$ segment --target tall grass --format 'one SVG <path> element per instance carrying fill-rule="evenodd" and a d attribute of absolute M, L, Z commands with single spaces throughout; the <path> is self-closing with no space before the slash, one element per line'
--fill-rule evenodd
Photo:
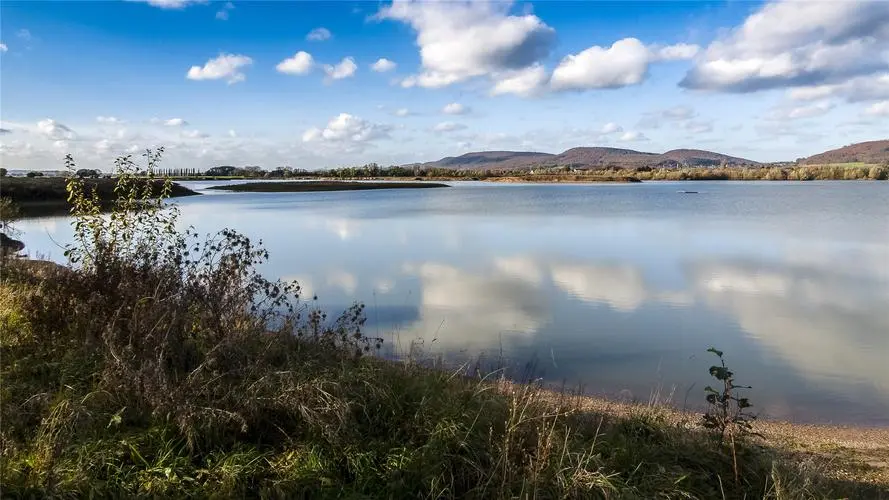
<path fill-rule="evenodd" d="M 298 284 L 266 280 L 255 269 L 268 256 L 261 246 L 231 230 L 207 238 L 176 230 L 178 212 L 144 189 L 131 159 L 119 161 L 119 199 L 111 215 L 99 216 L 97 202 L 76 178 L 70 184 L 77 240 L 68 250 L 70 266 L 15 260 L 4 260 L 0 288 L 2 383 L 0 406 L 0 478 L 4 497 L 85 497 L 540 498 L 805 498 L 874 494 L 867 486 L 832 479 L 821 465 L 802 466 L 761 443 L 743 440 L 737 444 L 737 479 L 731 452 L 715 436 L 688 420 L 677 421 L 655 407 L 620 415 L 587 410 L 581 398 L 546 391 L 536 384 L 518 385 L 383 360 L 372 354 L 380 341 L 365 335 L 363 307 L 358 305 L 333 318 L 300 300 Z M 147 169 L 151 174 L 160 157 L 149 152 Z"/>

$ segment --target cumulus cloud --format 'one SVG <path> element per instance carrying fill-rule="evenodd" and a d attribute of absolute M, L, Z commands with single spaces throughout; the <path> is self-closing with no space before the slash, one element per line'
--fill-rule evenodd
<path fill-rule="evenodd" d="M 181 118 L 172 118 L 163 122 L 164 125 L 168 127 L 178 127 L 187 126 L 188 122 Z"/>
<path fill-rule="evenodd" d="M 638 142 L 647 141 L 648 139 L 643 133 L 636 131 L 628 131 L 620 136 L 619 140 L 623 142 Z"/>
<path fill-rule="evenodd" d="M 524 97 L 534 96 L 544 92 L 549 78 L 544 67 L 540 64 L 536 64 L 527 68 L 508 72 L 498 73 L 494 74 L 495 83 L 491 91 L 491 95 L 512 94 Z"/>
<path fill-rule="evenodd" d="M 389 137 L 388 132 L 392 129 L 388 125 L 375 124 L 347 113 L 342 113 L 330 120 L 324 128 L 313 127 L 305 131 L 302 137 L 303 142 L 361 143 Z"/>
<path fill-rule="evenodd" d="M 735 92 L 749 92 L 773 88 L 830 84 L 841 83 L 852 77 L 885 72 L 887 52 L 889 48 L 889 2 L 804 2 L 792 0 L 781 0 L 767 4 L 751 15 L 738 27 L 722 38 L 711 43 L 679 85 L 688 88 Z"/>
<path fill-rule="evenodd" d="M 456 131 L 466 129 L 466 125 L 454 122 L 448 121 L 437 123 L 433 128 L 434 132 L 444 133 Z"/>
<path fill-rule="evenodd" d="M 624 130 L 619 124 L 612 122 L 607 123 L 601 128 L 600 133 L 606 135 L 622 132 Z"/>
<path fill-rule="evenodd" d="M 686 60 L 694 58 L 700 51 L 699 45 L 681 43 L 669 46 L 661 47 L 656 46 L 651 48 L 652 54 L 652 60 L 663 61 L 667 61 Z"/>
<path fill-rule="evenodd" d="M 640 84 L 647 78 L 650 63 L 659 61 L 685 59 L 692 57 L 698 51 L 696 46 L 684 44 L 662 47 L 647 47 L 637 38 L 626 38 L 615 42 L 610 47 L 592 46 L 577 54 L 565 56 L 553 72 L 550 83 L 553 90 L 579 90 L 617 88 Z"/>
<path fill-rule="evenodd" d="M 8 48 L 6 44 L 4 43 L 0 43 L 0 53 L 9 51 L 8 50 Z"/>
<path fill-rule="evenodd" d="M 217 57 L 207 61 L 204 66 L 192 66 L 187 73 L 186 77 L 191 80 L 213 80 L 224 79 L 230 84 L 238 83 L 245 80 L 246 76 L 241 69 L 253 63 L 251 58 L 243 55 L 227 54 L 223 53 Z"/>
<path fill-rule="evenodd" d="M 789 97 L 794 100 L 815 100 L 834 97 L 844 99 L 849 102 L 857 102 L 889 99 L 889 73 L 870 75 L 853 78 L 838 84 L 827 84 L 792 88 L 788 92 Z"/>
<path fill-rule="evenodd" d="M 123 124 L 124 122 L 123 120 L 116 117 L 110 116 L 97 116 L 96 119 L 99 123 L 108 124 Z"/>
<path fill-rule="evenodd" d="M 471 112 L 471 108 L 455 101 L 446 105 L 442 109 L 442 113 L 452 115 L 460 115 L 467 114 Z"/>
<path fill-rule="evenodd" d="M 889 116 L 889 100 L 877 102 L 871 105 L 865 110 L 865 114 L 876 116 Z"/>
<path fill-rule="evenodd" d="M 235 8 L 232 2 L 226 2 L 220 10 L 216 12 L 215 16 L 217 20 L 222 20 L 224 21 L 229 19 L 229 12 Z"/>
<path fill-rule="evenodd" d="M 357 65 L 352 57 L 345 57 L 341 62 L 335 65 L 324 65 L 324 71 L 329 79 L 337 80 L 354 76 L 357 69 Z"/>
<path fill-rule="evenodd" d="M 304 75 L 310 72 L 314 64 L 314 59 L 308 52 L 300 51 L 293 56 L 282 61 L 276 65 L 276 70 L 281 73 L 295 75 Z"/>
<path fill-rule="evenodd" d="M 306 40 L 311 41 L 322 41 L 329 40 L 332 36 L 331 32 L 327 29 L 323 27 L 319 27 L 312 30 L 306 35 Z"/>
<path fill-rule="evenodd" d="M 380 58 L 375 62 L 371 65 L 371 69 L 376 72 L 387 72 L 395 69 L 397 65 L 396 63 L 388 59 L 384 58 Z"/>
<path fill-rule="evenodd" d="M 777 109 L 771 112 L 767 117 L 768 119 L 781 121 L 784 120 L 792 120 L 817 117 L 826 114 L 834 108 L 835 104 L 829 101 L 821 101 L 812 104 L 795 107 L 786 107 Z"/>
<path fill-rule="evenodd" d="M 422 72 L 403 81 L 402 86 L 442 87 L 476 77 L 487 76 L 528 68 L 548 56 L 555 42 L 555 31 L 536 16 L 529 14 L 518 16 L 509 14 L 510 4 L 499 2 L 425 2 L 406 0 L 395 0 L 392 4 L 381 9 L 377 15 L 377 19 L 390 19 L 407 23 L 416 31 L 421 60 Z"/>
<path fill-rule="evenodd" d="M 50 139 L 56 141 L 70 140 L 76 138 L 75 132 L 67 126 L 56 121 L 56 120 L 47 118 L 38 122 L 37 125 L 37 131 L 41 134 Z"/>

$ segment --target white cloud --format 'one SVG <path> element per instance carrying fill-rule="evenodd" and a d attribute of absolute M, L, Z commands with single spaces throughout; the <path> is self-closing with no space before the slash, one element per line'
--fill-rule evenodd
<path fill-rule="evenodd" d="M 67 126 L 59 123 L 53 119 L 48 118 L 37 122 L 37 131 L 41 134 L 50 139 L 55 141 L 70 140 L 76 138 L 75 132 Z"/>
<path fill-rule="evenodd" d="M 123 120 L 116 117 L 110 116 L 97 116 L 96 119 L 99 123 L 108 124 L 121 124 L 125 123 Z"/>
<path fill-rule="evenodd" d="M 467 114 L 471 112 L 471 108 L 455 101 L 446 105 L 442 109 L 442 113 L 452 115 L 462 115 Z"/>
<path fill-rule="evenodd" d="M 865 111 L 866 114 L 874 116 L 889 116 L 889 100 L 877 102 L 869 106 Z"/>
<path fill-rule="evenodd" d="M 835 104 L 829 101 L 821 101 L 808 105 L 776 109 L 767 116 L 768 119 L 775 120 L 792 120 L 817 117 L 826 114 L 834 108 Z"/>
<path fill-rule="evenodd" d="M 642 83 L 646 75 L 650 56 L 647 48 L 636 38 L 627 38 L 616 42 L 609 48 L 593 46 L 575 55 L 565 56 L 553 72 L 551 84 L 555 90 L 578 90 L 596 88 L 614 88 Z"/>
<path fill-rule="evenodd" d="M 767 4 L 748 17 L 743 24 L 724 37 L 711 43 L 679 85 L 689 88 L 717 90 L 733 92 L 748 92 L 772 88 L 834 84 L 841 83 L 852 77 L 885 72 L 887 51 L 889 51 L 889 2 L 850 2 L 844 1 L 822 2 L 807 2 L 791 0 L 781 0 Z"/>
<path fill-rule="evenodd" d="M 550 86 L 555 90 L 577 90 L 615 88 L 639 84 L 646 80 L 650 63 L 660 61 L 692 58 L 698 49 L 695 45 L 681 44 L 663 47 L 657 46 L 647 47 L 637 38 L 626 38 L 615 42 L 609 47 L 592 46 L 577 54 L 565 56 L 553 72 Z"/>
<path fill-rule="evenodd" d="M 410 113 L 409 109 L 405 108 L 401 108 L 397 110 L 393 113 L 397 116 L 401 117 L 405 117 L 410 115 Z"/>
<path fill-rule="evenodd" d="M 8 50 L 8 48 L 6 44 L 4 43 L 0 43 L 0 53 L 9 51 Z"/>
<path fill-rule="evenodd" d="M 335 80 L 342 79 L 354 76 L 357 69 L 357 65 L 352 57 L 345 57 L 341 62 L 335 65 L 324 65 L 324 70 L 328 78 Z"/>
<path fill-rule="evenodd" d="M 323 27 L 319 27 L 312 30 L 306 35 L 306 40 L 311 41 L 322 41 L 329 40 L 332 36 L 331 32 L 327 29 Z"/>
<path fill-rule="evenodd" d="M 308 52 L 300 51 L 293 56 L 282 61 L 276 65 L 276 70 L 281 73 L 295 75 L 304 75 L 310 72 L 314 64 L 314 59 Z"/>
<path fill-rule="evenodd" d="M 555 42 L 555 31 L 534 15 L 509 15 L 510 3 L 494 2 L 422 2 L 406 0 L 395 0 L 392 4 L 381 9 L 376 18 L 397 20 L 410 24 L 416 32 L 423 72 L 404 80 L 402 86 L 442 87 L 473 78 L 524 69 L 547 57 Z"/>
<path fill-rule="evenodd" d="M 251 58 L 243 55 L 227 54 L 222 53 L 218 57 L 208 60 L 204 67 L 198 66 L 192 66 L 187 73 L 186 78 L 193 80 L 212 80 L 225 79 L 230 84 L 237 83 L 246 80 L 246 76 L 241 69 L 253 63 Z"/>
<path fill-rule="evenodd" d="M 621 135 L 619 140 L 625 142 L 636 142 L 647 141 L 648 139 L 643 133 L 636 131 L 628 131 Z"/>
<path fill-rule="evenodd" d="M 606 123 L 601 129 L 599 133 L 607 135 L 624 131 L 623 128 L 619 125 L 613 122 Z"/>
<path fill-rule="evenodd" d="M 33 39 L 33 37 L 31 33 L 28 29 L 21 29 L 17 31 L 16 36 L 21 39 L 27 41 L 29 41 Z"/>
<path fill-rule="evenodd" d="M 207 3 L 207 0 L 127 0 L 130 1 L 144 3 L 156 7 L 164 9 L 181 9 L 190 5 Z"/>
<path fill-rule="evenodd" d="M 371 69 L 376 72 L 387 72 L 395 69 L 397 65 L 396 63 L 388 59 L 384 58 L 381 58 L 371 65 Z"/>
<path fill-rule="evenodd" d="M 229 137 L 234 138 L 238 137 L 237 136 L 237 134 L 235 130 L 231 129 L 228 132 Z"/>
<path fill-rule="evenodd" d="M 182 136 L 189 139 L 202 139 L 210 137 L 208 134 L 200 132 L 199 130 L 194 129 L 192 130 L 188 130 L 181 133 Z"/>
<path fill-rule="evenodd" d="M 163 122 L 164 125 L 170 127 L 178 127 L 187 126 L 188 122 L 181 118 L 172 118 Z"/>
<path fill-rule="evenodd" d="M 433 128 L 433 132 L 451 132 L 466 129 L 467 127 L 463 124 L 447 121 L 436 124 Z"/>
<path fill-rule="evenodd" d="M 362 143 L 388 137 L 388 133 L 391 127 L 384 125 L 372 123 L 347 113 L 341 113 L 329 121 L 325 128 L 311 128 L 305 131 L 302 137 L 303 142 L 326 142 L 349 143 Z"/>
<path fill-rule="evenodd" d="M 232 2 L 226 2 L 220 10 L 216 12 L 215 16 L 217 20 L 222 20 L 224 21 L 229 19 L 229 12 L 235 8 Z"/>
<path fill-rule="evenodd" d="M 686 60 L 694 58 L 700 51 L 700 47 L 697 45 L 681 43 L 679 44 L 663 47 L 652 47 L 653 60 L 664 61 Z"/>
<path fill-rule="evenodd" d="M 790 98 L 796 100 L 815 100 L 833 97 L 843 98 L 849 102 L 857 102 L 889 99 L 889 73 L 870 75 L 853 78 L 838 84 L 827 84 L 792 88 L 787 92 Z"/>
<path fill-rule="evenodd" d="M 549 78 L 543 66 L 539 64 L 536 64 L 527 68 L 508 72 L 498 73 L 494 75 L 496 82 L 491 91 L 491 95 L 512 94 L 525 97 L 537 95 L 544 91 Z"/>

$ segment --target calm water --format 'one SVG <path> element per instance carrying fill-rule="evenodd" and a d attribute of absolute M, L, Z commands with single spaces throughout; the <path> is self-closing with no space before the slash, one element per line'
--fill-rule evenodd
<path fill-rule="evenodd" d="M 699 406 L 712 360 L 705 351 L 710 345 L 723 349 L 740 382 L 754 386 L 750 397 L 762 415 L 806 421 L 889 425 L 889 183 L 715 183 L 649 183 L 633 185 L 498 185 L 462 182 L 449 189 L 323 193 L 235 194 L 214 192 L 180 200 L 184 223 L 208 233 L 229 226 L 264 241 L 271 254 L 266 274 L 298 280 L 328 310 L 342 309 L 355 299 L 366 303 L 370 329 L 403 350 L 421 340 L 425 354 L 457 361 L 472 357 L 503 358 L 519 364 L 533 362 L 536 374 L 548 381 L 582 385 L 587 393 L 648 400 L 653 392 L 672 393 L 677 406 Z M 72 234 L 65 217 L 22 222 L 29 251 L 62 260 L 61 244 Z M 213 183 L 192 183 L 198 190 Z M 690 188 L 700 194 L 680 194 Z"/>

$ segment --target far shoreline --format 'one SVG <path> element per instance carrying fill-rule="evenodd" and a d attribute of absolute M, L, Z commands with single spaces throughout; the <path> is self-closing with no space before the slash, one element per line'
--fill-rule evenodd
<path fill-rule="evenodd" d="M 317 180 L 319 181 L 278 181 L 274 182 L 264 181 L 212 186 L 207 189 L 236 192 L 267 193 L 298 192 L 322 192 L 394 189 L 414 189 L 445 188 L 450 186 L 446 184 L 430 182 L 377 182 L 343 181 Z"/>

